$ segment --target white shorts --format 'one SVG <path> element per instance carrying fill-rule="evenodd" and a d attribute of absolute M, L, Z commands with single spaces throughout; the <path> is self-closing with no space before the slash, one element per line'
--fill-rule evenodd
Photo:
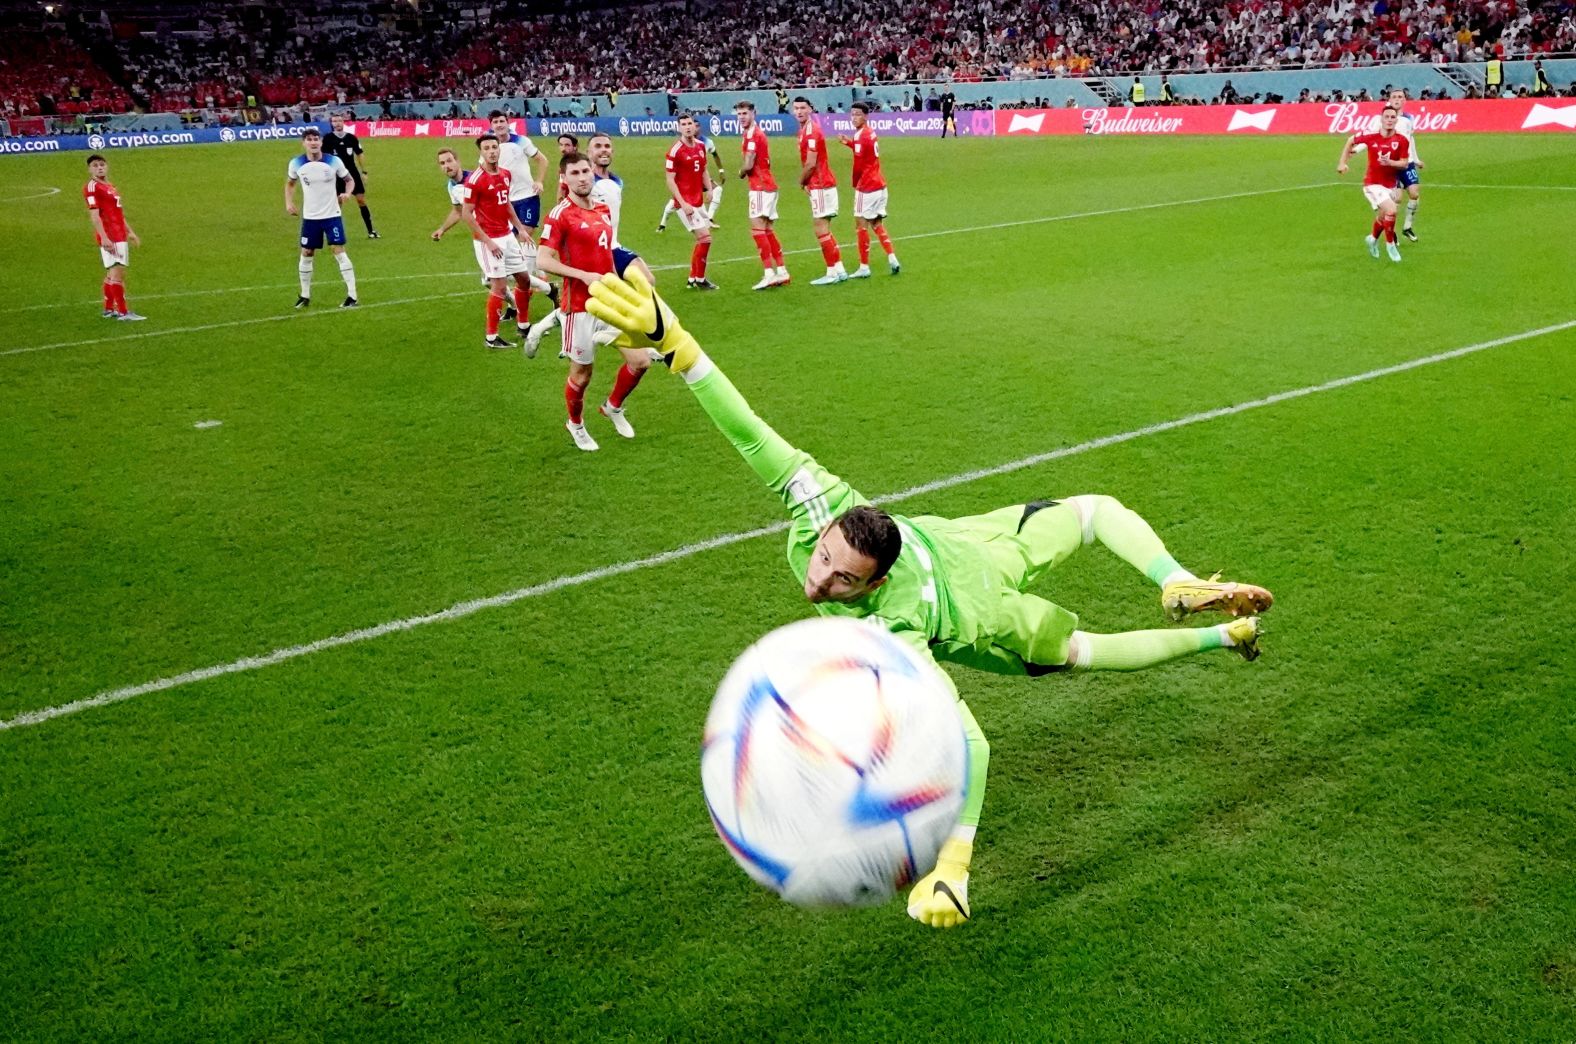
<path fill-rule="evenodd" d="M 687 230 L 692 232 L 710 229 L 711 223 L 704 204 L 695 206 L 692 212 L 686 212 L 680 202 L 675 200 L 675 212 L 681 223 Z"/>
<path fill-rule="evenodd" d="M 773 221 L 778 220 L 778 191 L 752 190 L 748 191 L 748 216 L 752 219 L 765 219 Z"/>
<path fill-rule="evenodd" d="M 809 194 L 812 218 L 819 219 L 825 219 L 837 216 L 838 210 L 838 191 L 836 187 L 818 189 L 810 189 Z"/>
<path fill-rule="evenodd" d="M 503 254 L 501 258 L 495 256 L 483 241 L 473 239 L 473 247 L 484 278 L 491 279 L 498 279 L 529 271 L 527 260 L 518 240 L 512 234 L 491 239 L 488 242 L 502 250 Z"/>
<path fill-rule="evenodd" d="M 1377 210 L 1383 201 L 1388 200 L 1394 202 L 1398 200 L 1400 195 L 1400 190 L 1377 185 L 1368 185 L 1364 184 L 1364 195 L 1370 203 L 1372 209 Z"/>
<path fill-rule="evenodd" d="M 586 312 L 565 313 L 562 318 L 562 344 L 570 359 L 577 364 L 590 365 L 594 363 L 596 348 L 610 343 L 621 335 L 619 330 Z"/>
<path fill-rule="evenodd" d="M 127 241 L 122 241 L 100 246 L 101 259 L 105 270 L 117 265 L 125 267 L 129 265 L 129 246 Z"/>
<path fill-rule="evenodd" d="M 888 190 L 884 188 L 868 193 L 860 192 L 856 190 L 854 194 L 854 216 L 868 220 L 874 220 L 884 218 L 887 212 Z"/>

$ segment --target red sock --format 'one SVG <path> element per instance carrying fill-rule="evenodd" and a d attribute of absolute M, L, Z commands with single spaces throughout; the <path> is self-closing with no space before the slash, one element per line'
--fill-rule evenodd
<path fill-rule="evenodd" d="M 709 239 L 697 242 L 693 248 L 690 273 L 692 278 L 701 279 L 705 277 L 707 258 L 711 244 Z"/>
<path fill-rule="evenodd" d="M 1397 235 L 1395 226 L 1396 218 L 1393 214 L 1385 218 L 1383 224 L 1384 228 L 1385 238 L 1388 243 L 1397 243 Z"/>
<path fill-rule="evenodd" d="M 820 244 L 824 259 L 828 268 L 835 266 L 841 259 L 840 250 L 833 234 L 827 233 L 817 237 Z"/>
<path fill-rule="evenodd" d="M 785 267 L 784 256 L 780 242 L 774 231 L 768 229 L 766 233 L 774 262 L 776 267 L 780 268 Z"/>
<path fill-rule="evenodd" d="M 115 310 L 122 314 L 126 314 L 129 310 L 126 299 L 124 284 L 116 282 L 113 286 L 114 304 Z"/>
<path fill-rule="evenodd" d="M 756 247 L 764 268 L 769 269 L 773 268 L 772 253 L 770 243 L 770 234 L 762 229 L 752 229 L 752 237 L 755 241 Z"/>
<path fill-rule="evenodd" d="M 501 314 L 505 304 L 505 299 L 495 293 L 489 293 L 486 304 L 486 332 L 489 337 L 497 335 Z"/>
<path fill-rule="evenodd" d="M 870 246 L 870 234 L 867 228 L 859 227 L 856 234 L 858 253 L 861 265 L 868 265 Z"/>
<path fill-rule="evenodd" d="M 585 386 L 576 385 L 572 380 L 565 383 L 565 398 L 569 420 L 573 423 L 578 424 L 582 423 Z"/>
<path fill-rule="evenodd" d="M 645 370 L 634 371 L 626 364 L 620 367 L 617 373 L 614 386 L 608 398 L 609 405 L 616 409 L 621 408 L 628 395 L 632 393 L 643 377 Z"/>
<path fill-rule="evenodd" d="M 876 225 L 875 231 L 885 253 L 890 256 L 895 252 L 891 239 L 884 225 Z"/>
<path fill-rule="evenodd" d="M 1382 219 L 1376 218 L 1372 225 L 1371 235 L 1376 239 L 1382 236 L 1384 228 Z"/>
<path fill-rule="evenodd" d="M 105 311 L 113 311 L 115 307 L 115 303 L 114 284 L 106 280 L 102 285 L 104 305 L 103 307 Z"/>
<path fill-rule="evenodd" d="M 530 287 L 516 285 L 513 289 L 513 298 L 517 314 L 517 323 L 521 325 L 528 323 L 529 304 L 531 293 Z"/>

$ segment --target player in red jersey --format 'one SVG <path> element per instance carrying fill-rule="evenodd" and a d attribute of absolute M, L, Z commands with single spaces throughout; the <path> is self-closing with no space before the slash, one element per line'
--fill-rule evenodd
<path fill-rule="evenodd" d="M 800 126 L 798 138 L 801 167 L 799 182 L 809 196 L 814 229 L 827 266 L 826 276 L 811 281 L 813 285 L 831 285 L 845 281 L 849 278 L 841 260 L 840 250 L 831 229 L 830 219 L 836 216 L 838 209 L 838 197 L 835 177 L 830 169 L 824 135 L 814 118 L 814 108 L 807 98 L 799 97 L 793 100 L 793 113 Z"/>
<path fill-rule="evenodd" d="M 687 286 L 692 289 L 712 290 L 718 288 L 706 276 L 706 265 L 711 243 L 711 220 L 706 208 L 713 187 L 708 168 L 709 155 L 706 148 L 698 139 L 698 125 L 692 113 L 684 112 L 678 118 L 679 138 L 668 149 L 665 158 L 665 174 L 668 190 L 676 205 L 681 224 L 694 235 L 696 241 L 693 249 Z"/>
<path fill-rule="evenodd" d="M 590 284 L 609 272 L 620 274 L 636 259 L 632 253 L 615 248 L 616 237 L 608 208 L 592 198 L 595 179 L 593 161 L 576 151 L 562 156 L 559 163 L 560 183 L 567 188 L 567 198 L 555 206 L 544 222 L 537 261 L 541 270 L 563 277 L 562 305 L 563 341 L 571 365 L 564 392 L 568 413 L 566 427 L 579 450 L 597 451 L 598 445 L 583 425 L 583 400 L 592 376 L 596 348 L 613 342 L 622 332 L 585 311 Z M 624 412 L 624 402 L 650 367 L 650 353 L 620 347 L 624 360 L 607 401 L 598 409 L 625 439 L 636 435 Z"/>
<path fill-rule="evenodd" d="M 785 265 L 782 248 L 773 227 L 777 217 L 778 187 L 771 169 L 768 140 L 764 132 L 756 122 L 756 107 L 751 101 L 741 100 L 733 106 L 743 135 L 741 173 L 748 186 L 748 210 L 751 230 L 764 270 L 763 278 L 751 289 L 761 290 L 790 283 L 791 277 Z"/>
<path fill-rule="evenodd" d="M 529 263 L 521 247 L 520 238 L 529 234 L 510 201 L 511 174 L 499 165 L 500 143 L 493 133 L 485 133 L 476 138 L 481 162 L 465 179 L 461 205 L 463 218 L 472 230 L 476 258 L 491 290 L 486 303 L 486 348 L 509 349 L 513 344 L 498 335 L 498 326 L 508 298 L 507 282 L 511 276 L 514 282 L 514 303 L 521 322 L 517 327 L 523 335 L 527 328 L 525 317 L 528 313 L 530 285 Z"/>
<path fill-rule="evenodd" d="M 1371 256 L 1379 257 L 1379 238 L 1383 237 L 1388 256 L 1394 263 L 1402 260 L 1397 246 L 1396 223 L 1399 195 L 1397 184 L 1400 173 L 1406 169 L 1409 163 L 1410 149 L 1407 139 L 1395 130 L 1400 111 L 1390 104 L 1381 111 L 1379 132 L 1351 135 L 1346 139 L 1337 167 L 1337 173 L 1344 175 L 1348 168 L 1348 158 L 1359 144 L 1367 149 L 1368 163 L 1364 181 L 1364 193 L 1377 215 L 1365 243 Z"/>
<path fill-rule="evenodd" d="M 86 160 L 90 178 L 84 187 L 83 193 L 105 271 L 103 285 L 103 318 L 125 321 L 140 321 L 146 318 L 128 309 L 125 293 L 125 273 L 129 260 L 129 245 L 141 246 L 140 239 L 126 221 L 118 192 L 109 181 L 107 159 L 95 153 Z"/>
<path fill-rule="evenodd" d="M 868 104 L 855 101 L 850 107 L 850 117 L 855 129 L 855 137 L 841 136 L 839 140 L 853 151 L 854 210 L 860 266 L 849 278 L 869 278 L 870 232 L 874 230 L 886 254 L 890 273 L 895 276 L 902 270 L 884 223 L 887 208 L 888 190 L 880 167 L 878 139 L 868 121 Z"/>

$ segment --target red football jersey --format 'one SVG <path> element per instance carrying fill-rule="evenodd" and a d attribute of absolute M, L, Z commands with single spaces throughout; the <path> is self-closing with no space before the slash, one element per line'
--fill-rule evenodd
<path fill-rule="evenodd" d="M 127 241 L 127 227 L 117 190 L 107 181 L 88 180 L 82 192 L 88 209 L 99 213 L 104 230 L 104 238 L 94 235 L 101 245 Z"/>
<path fill-rule="evenodd" d="M 755 155 L 754 165 L 747 176 L 749 190 L 773 192 L 777 191 L 778 187 L 771 169 L 767 136 L 757 123 L 744 135 L 741 150 L 744 156 Z"/>
<path fill-rule="evenodd" d="M 613 250 L 615 236 L 609 209 L 601 203 L 590 209 L 579 207 L 572 198 L 559 203 L 550 211 L 541 231 L 540 245 L 553 249 L 565 264 L 595 274 L 606 274 L 614 271 Z M 590 286 L 580 279 L 564 279 L 565 286 L 563 310 L 569 314 L 584 312 Z"/>
<path fill-rule="evenodd" d="M 490 173 L 478 166 L 466 179 L 464 201 L 472 204 L 478 223 L 486 235 L 492 238 L 500 238 L 511 234 L 510 211 L 510 193 L 511 177 L 508 171 L 500 167 L 496 173 Z"/>
<path fill-rule="evenodd" d="M 820 189 L 834 187 L 837 183 L 829 165 L 824 135 L 813 117 L 801 131 L 798 139 L 801 164 L 812 162 L 816 165 L 806 186 L 811 189 Z"/>
<path fill-rule="evenodd" d="M 1380 164 L 1381 157 L 1396 160 L 1406 159 L 1411 152 L 1407 139 L 1398 133 L 1386 137 L 1378 132 L 1356 136 L 1353 146 L 1364 145 L 1367 149 L 1368 165 L 1363 184 L 1391 188 L 1395 187 L 1400 170 Z"/>
<path fill-rule="evenodd" d="M 700 206 L 704 200 L 704 178 L 708 158 L 706 148 L 698 139 L 691 143 L 685 143 L 681 137 L 666 153 L 665 170 L 673 174 L 678 191 L 677 199 L 692 206 Z"/>
<path fill-rule="evenodd" d="M 852 179 L 855 190 L 864 193 L 874 192 L 887 187 L 880 168 L 878 139 L 871 127 L 867 124 L 856 132 L 849 147 L 853 150 L 853 164 Z"/>

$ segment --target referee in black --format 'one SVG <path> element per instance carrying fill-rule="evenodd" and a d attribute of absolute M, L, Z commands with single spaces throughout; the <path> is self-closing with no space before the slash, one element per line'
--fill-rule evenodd
<path fill-rule="evenodd" d="M 365 200 L 365 187 L 362 171 L 358 168 L 357 157 L 365 155 L 356 135 L 345 132 L 345 115 L 336 112 L 330 115 L 331 132 L 323 137 L 323 150 L 325 155 L 338 156 L 350 172 L 352 192 L 359 206 L 361 217 L 366 228 L 369 240 L 382 238 L 374 227 L 372 217 Z"/>
<path fill-rule="evenodd" d="M 942 119 L 942 128 L 941 137 L 945 138 L 949 129 L 955 139 L 957 135 L 955 117 L 956 99 L 949 85 L 940 98 L 940 108 Z"/>

